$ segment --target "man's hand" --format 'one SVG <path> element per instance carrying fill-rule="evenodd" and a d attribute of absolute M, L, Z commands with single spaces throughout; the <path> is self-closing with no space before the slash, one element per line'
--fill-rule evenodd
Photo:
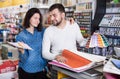
<path fill-rule="evenodd" d="M 74 24 L 74 22 L 75 22 L 73 18 L 68 18 L 68 21 L 70 21 L 70 24 Z"/>
<path fill-rule="evenodd" d="M 62 62 L 63 63 L 67 61 L 67 59 L 61 55 L 57 55 L 55 59 L 56 60 L 59 62 Z"/>

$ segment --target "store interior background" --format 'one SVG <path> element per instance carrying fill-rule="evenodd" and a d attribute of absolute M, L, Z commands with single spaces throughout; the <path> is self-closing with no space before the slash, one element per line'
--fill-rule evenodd
<path fill-rule="evenodd" d="M 96 32 L 104 35 L 107 39 L 109 43 L 109 46 L 105 47 L 88 47 L 90 48 L 82 47 L 78 46 L 78 50 L 81 51 L 83 51 L 89 53 L 96 54 L 104 56 L 111 56 L 120 57 L 119 52 L 118 52 L 120 48 L 120 26 L 120 5 L 119 0 L 0 0 L 0 41 L 1 45 L 0 47 L 1 51 L 0 53 L 1 55 L 4 54 L 5 50 L 4 50 L 2 45 L 6 43 L 7 41 L 12 42 L 16 41 L 15 40 L 15 36 L 22 30 L 22 22 L 24 17 L 27 10 L 33 7 L 35 7 L 39 8 L 43 15 L 43 26 L 47 28 L 51 23 L 51 22 L 47 13 L 50 6 L 51 5 L 55 3 L 62 3 L 65 7 L 66 15 L 66 19 L 71 17 L 79 24 L 81 32 L 82 32 L 83 36 L 87 39 L 91 38 L 91 34 L 92 35 Z M 9 58 L 7 57 L 5 57 L 5 58 Z M 3 58 L 4 60 L 4 56 Z"/>
<path fill-rule="evenodd" d="M 103 39 L 102 37 L 102 40 L 107 40 L 106 43 L 105 42 L 101 42 L 105 44 L 109 44 L 108 46 L 101 46 L 103 47 L 95 46 L 88 46 L 80 47 L 77 43 L 78 51 L 82 51 L 82 52 L 94 54 L 106 57 L 111 57 L 120 59 L 120 16 L 120 0 L 0 0 L 0 61 L 1 59 L 0 64 L 2 60 L 12 59 L 13 60 L 18 60 L 18 52 L 17 48 L 7 44 L 8 40 L 10 42 L 15 42 L 15 38 L 18 33 L 22 30 L 22 24 L 25 14 L 27 11 L 29 9 L 33 7 L 37 7 L 41 12 L 43 16 L 43 25 L 45 28 L 49 27 L 50 24 L 51 26 L 51 22 L 49 17 L 47 13 L 50 6 L 55 3 L 61 3 L 64 5 L 66 13 L 66 19 L 70 18 L 72 17 L 78 24 L 80 28 L 81 32 L 84 37 L 85 38 L 89 40 L 88 42 L 91 41 L 92 36 L 96 34 L 97 34 L 106 38 Z M 54 74 L 52 79 L 56 79 L 56 72 L 51 71 Z M 6 73 L 7 76 L 3 76 L 5 77 L 10 77 L 13 75 L 13 71 L 11 74 L 11 76 Z M 94 42 L 93 42 L 92 45 L 96 43 Z M 2 75 L 1 73 L 0 78 L 1 79 L 1 78 Z M 17 75 L 16 72 L 15 70 L 15 74 Z M 8 79 L 6 78 L 2 78 L 3 79 Z M 100 39 L 96 40 L 96 41 L 100 41 L 98 40 Z M 94 39 L 92 40 L 95 41 Z"/>

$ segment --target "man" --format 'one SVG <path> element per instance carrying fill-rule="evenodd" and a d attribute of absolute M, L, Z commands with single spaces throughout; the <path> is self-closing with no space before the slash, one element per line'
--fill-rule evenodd
<path fill-rule="evenodd" d="M 55 59 L 60 62 L 65 62 L 66 60 L 66 58 L 62 56 L 61 55 L 61 51 L 62 53 L 63 49 L 73 50 L 77 50 L 76 43 L 77 41 L 80 44 L 85 40 L 82 35 L 80 31 L 80 29 L 77 23 L 70 24 L 70 22 L 65 19 L 65 9 L 63 5 L 61 4 L 60 4 L 56 3 L 58 4 L 53 4 L 49 9 L 49 13 L 51 21 L 52 21 L 53 25 L 49 26 L 45 31 L 43 39 L 42 54 L 45 59 L 51 60 Z"/>

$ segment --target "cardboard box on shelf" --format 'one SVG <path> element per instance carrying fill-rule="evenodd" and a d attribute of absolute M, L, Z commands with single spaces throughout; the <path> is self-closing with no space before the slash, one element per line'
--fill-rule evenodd
<path fill-rule="evenodd" d="M 18 48 L 16 48 L 12 46 L 7 44 L 3 44 L 2 46 L 2 50 L 1 57 L 3 59 L 18 59 Z"/>
<path fill-rule="evenodd" d="M 74 6 L 76 4 L 76 0 L 64 0 L 61 2 L 65 5 L 63 6 Z"/>
<path fill-rule="evenodd" d="M 9 60 L 0 60 L 0 79 L 18 79 L 17 67 L 18 65 L 18 60 L 11 60 L 7 59 Z"/>

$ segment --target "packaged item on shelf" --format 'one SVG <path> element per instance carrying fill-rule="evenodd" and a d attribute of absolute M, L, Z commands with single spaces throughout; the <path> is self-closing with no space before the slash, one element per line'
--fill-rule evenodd
<path fill-rule="evenodd" d="M 1 58 L 4 59 L 18 59 L 19 53 L 18 52 L 18 48 L 12 46 L 7 44 L 3 44 L 1 45 L 2 47 L 1 54 Z"/>
<path fill-rule="evenodd" d="M 15 71 L 16 69 L 17 63 L 18 65 L 18 60 L 16 61 L 6 60 L 4 61 L 0 60 L 2 61 L 0 65 L 0 74 L 3 73 L 10 72 L 11 71 Z"/>

